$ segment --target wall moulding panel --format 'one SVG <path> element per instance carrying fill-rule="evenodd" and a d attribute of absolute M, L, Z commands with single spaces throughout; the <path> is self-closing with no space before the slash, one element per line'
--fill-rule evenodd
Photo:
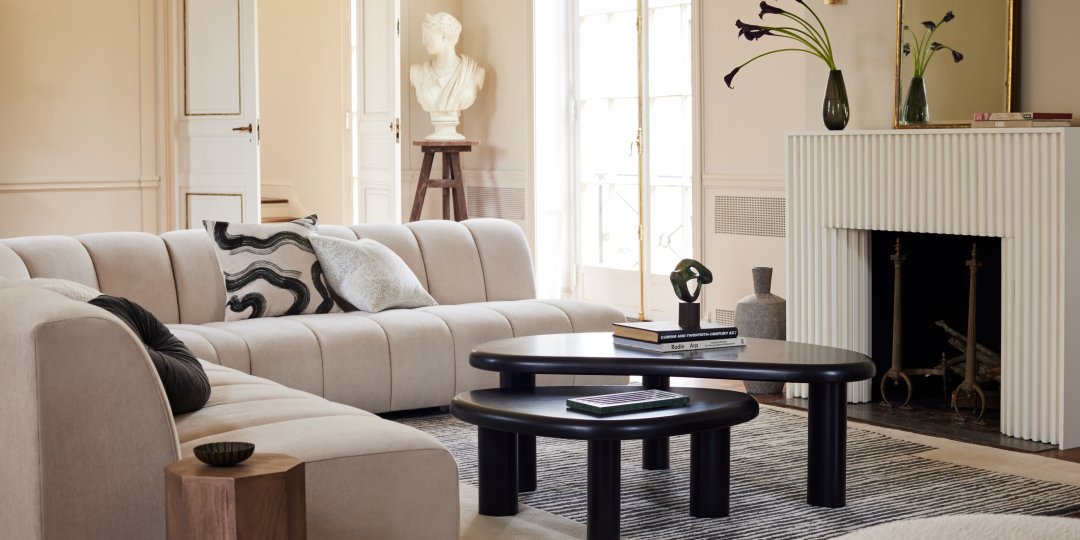
<path fill-rule="evenodd" d="M 22 180 L 0 180 L 0 193 L 11 192 L 38 192 L 61 191 L 103 191 L 157 189 L 161 186 L 161 179 L 156 177 L 149 177 L 145 178 L 83 179 L 44 179 Z"/>
<path fill-rule="evenodd" d="M 163 225 L 162 184 L 169 182 L 163 171 L 164 73 L 161 66 L 165 52 L 162 25 L 165 0 L 101 0 L 93 2 L 9 2 L 1 10 L 9 19 L 0 31 L 0 67 L 4 98 L 0 104 L 0 209 L 2 235 L 71 234 L 113 230 L 160 232 Z"/>
<path fill-rule="evenodd" d="M 776 175 L 764 174 L 722 173 L 724 174 L 708 174 L 702 175 L 702 185 L 707 188 L 712 187 L 726 189 L 766 190 L 779 192 L 781 197 L 786 189 L 785 177 Z"/>
<path fill-rule="evenodd" d="M 869 354 L 869 230 L 877 230 L 1000 237 L 1002 250 L 1001 431 L 1007 435 L 1055 444 L 1063 448 L 1080 447 L 1080 333 L 1076 332 L 1080 319 L 1080 246 L 1076 211 L 1068 211 L 1080 204 L 1080 130 L 1073 128 L 1001 130 L 855 131 L 840 134 L 802 133 L 788 136 L 788 287 L 789 293 L 788 336 L 791 340 L 846 348 Z M 870 399 L 869 383 L 853 383 L 848 389 L 850 402 Z M 805 396 L 805 385 L 789 385 L 789 395 Z"/>
<path fill-rule="evenodd" d="M 183 0 L 183 44 L 184 42 L 183 68 L 185 76 L 184 106 L 185 114 L 189 116 L 220 115 L 241 115 L 240 28 L 240 15 L 241 9 L 239 0 Z"/>
<path fill-rule="evenodd" d="M 0 191 L 0 207 L 3 217 L 0 221 L 0 238 L 47 235 L 75 235 L 100 232 L 121 231 L 139 231 L 153 233 L 157 231 L 157 189 L 142 190 L 137 188 L 103 189 L 84 190 Z M 46 221 L 41 216 L 50 216 Z"/>

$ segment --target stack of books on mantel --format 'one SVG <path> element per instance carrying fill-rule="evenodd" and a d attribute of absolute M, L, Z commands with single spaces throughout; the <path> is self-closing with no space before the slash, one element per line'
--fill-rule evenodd
<path fill-rule="evenodd" d="M 1017 112 L 1007 112 L 987 113 L 975 113 L 971 124 L 971 128 L 1002 128 L 1047 127 L 1070 127 L 1073 117 L 1072 113 Z"/>
<path fill-rule="evenodd" d="M 639 322 L 613 323 L 613 339 L 616 346 L 633 348 L 659 352 L 676 352 L 741 346 L 745 345 L 745 339 L 738 336 L 737 327 L 708 323 L 703 323 L 697 328 L 682 328 L 674 321 L 648 321 Z"/>

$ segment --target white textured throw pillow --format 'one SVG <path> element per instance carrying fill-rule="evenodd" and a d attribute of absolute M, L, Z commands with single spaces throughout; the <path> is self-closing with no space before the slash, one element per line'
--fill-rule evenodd
<path fill-rule="evenodd" d="M 361 311 L 376 312 L 392 308 L 411 308 L 437 305 L 436 301 L 430 296 L 405 262 L 389 248 L 373 240 L 367 239 L 352 241 L 323 236 L 313 236 L 309 238 L 330 285 L 338 295 Z"/>
<path fill-rule="evenodd" d="M 224 275 L 226 292 L 226 322 L 253 318 L 318 313 L 339 312 L 324 278 L 322 269 L 308 239 L 310 235 L 317 233 L 317 217 L 313 215 L 285 223 L 265 224 L 246 224 L 210 221 L 204 221 L 204 225 L 212 240 Z"/>

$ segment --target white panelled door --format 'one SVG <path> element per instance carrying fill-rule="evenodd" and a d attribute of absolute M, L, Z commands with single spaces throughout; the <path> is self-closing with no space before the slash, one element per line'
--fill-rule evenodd
<path fill-rule="evenodd" d="M 350 113 L 351 120 L 353 205 L 353 222 L 368 222 L 399 223 L 401 219 L 400 168 L 400 62 L 399 29 L 400 5 L 398 0 L 352 0 L 353 21 L 351 34 L 352 52 L 352 87 Z"/>
<path fill-rule="evenodd" d="M 200 227 L 203 219 L 256 222 L 260 219 L 256 29 L 255 0 L 182 0 L 175 15 L 177 66 L 176 134 L 177 225 L 181 227 Z"/>

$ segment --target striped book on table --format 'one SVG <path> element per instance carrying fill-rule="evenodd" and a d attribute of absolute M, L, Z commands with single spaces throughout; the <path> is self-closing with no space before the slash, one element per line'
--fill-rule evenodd
<path fill-rule="evenodd" d="M 646 321 L 639 322 L 613 323 L 612 332 L 615 337 L 636 340 L 651 343 L 668 343 L 733 338 L 738 337 L 738 329 L 733 326 L 728 326 L 712 323 L 702 323 L 696 328 L 681 328 L 676 321 Z"/>
<path fill-rule="evenodd" d="M 656 352 L 680 352 L 745 346 L 745 338 L 740 337 L 664 343 L 652 343 L 618 337 L 614 337 L 613 341 L 616 346 Z"/>

